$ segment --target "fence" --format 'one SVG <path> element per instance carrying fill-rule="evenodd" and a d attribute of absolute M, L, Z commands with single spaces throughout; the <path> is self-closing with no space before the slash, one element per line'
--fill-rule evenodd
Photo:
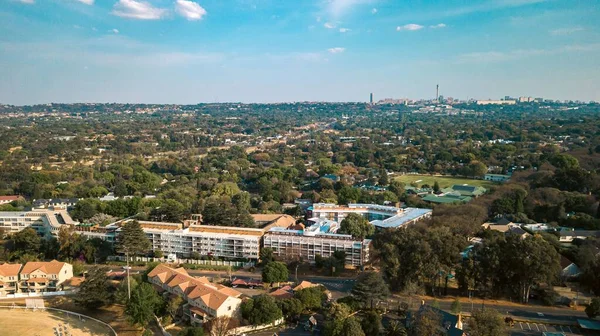
<path fill-rule="evenodd" d="M 251 332 L 260 330 L 267 329 L 280 325 L 284 323 L 284 318 L 281 318 L 269 324 L 260 325 L 254 326 L 255 325 L 249 326 L 244 326 L 236 328 L 229 330 L 228 334 L 231 335 L 237 335 L 242 334 L 247 332 Z"/>
<path fill-rule="evenodd" d="M 8 294 L 4 296 L 0 297 L 0 300 L 5 299 L 14 299 L 25 298 L 40 297 L 53 296 L 66 295 L 75 293 L 75 291 L 57 291 L 53 292 L 49 292 L 31 293 L 24 293 Z"/>
<path fill-rule="evenodd" d="M 130 257 L 130 262 L 164 262 L 162 263 L 171 262 L 199 265 L 222 266 L 241 267 L 246 268 L 254 266 L 256 264 L 253 262 L 231 261 L 209 260 L 183 259 L 178 258 L 175 261 L 164 258 L 142 257 L 137 256 L 135 257 Z M 113 261 L 121 261 L 126 262 L 126 256 L 112 256 L 107 259 Z"/>
<path fill-rule="evenodd" d="M 118 335 L 114 329 L 108 324 L 102 321 L 86 315 L 73 312 L 56 308 L 51 308 L 47 307 L 42 309 L 46 310 L 50 310 L 65 313 L 69 316 L 73 316 L 77 317 L 84 322 L 85 322 L 85 318 L 86 319 L 92 320 L 106 327 L 111 331 L 113 336 L 118 336 Z M 0 305 L 0 308 L 9 309 L 28 309 L 27 307 L 23 306 L 18 306 L 14 305 L 10 306 Z"/>

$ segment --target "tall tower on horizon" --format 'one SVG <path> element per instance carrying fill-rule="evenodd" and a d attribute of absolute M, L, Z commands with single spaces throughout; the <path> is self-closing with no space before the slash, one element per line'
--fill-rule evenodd
<path fill-rule="evenodd" d="M 373 105 L 373 93 L 370 93 L 370 104 Z"/>
<path fill-rule="evenodd" d="M 436 87 L 436 101 L 439 101 L 439 84 L 437 84 Z"/>

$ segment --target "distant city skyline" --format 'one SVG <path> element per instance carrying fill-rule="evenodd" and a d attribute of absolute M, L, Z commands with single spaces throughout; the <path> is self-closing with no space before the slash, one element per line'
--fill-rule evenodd
<path fill-rule="evenodd" d="M 470 98 L 482 100 L 527 96 L 563 100 L 600 101 L 600 23 L 596 19 L 600 13 L 600 4 L 593 1 L 575 0 L 422 0 L 417 3 L 394 0 L 310 0 L 302 1 L 246 0 L 7 0 L 0 2 L 0 104 L 16 104 L 98 102 L 187 104 L 219 102 L 259 103 L 313 101 L 346 102 L 368 102 L 372 92 L 375 102 L 388 98 L 434 99 L 437 85 L 441 96 L 466 100 Z"/>

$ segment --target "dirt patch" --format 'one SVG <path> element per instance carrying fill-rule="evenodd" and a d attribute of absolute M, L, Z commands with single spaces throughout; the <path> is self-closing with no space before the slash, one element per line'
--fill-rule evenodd
<path fill-rule="evenodd" d="M 0 316 L 0 329 L 3 333 L 9 331 L 10 335 L 17 336 L 28 336 L 32 335 L 47 336 L 51 336 L 56 335 L 55 330 L 57 329 L 62 331 L 67 330 L 69 335 L 78 336 L 95 336 L 112 335 L 112 332 L 105 326 L 95 321 L 87 319 L 80 319 L 74 315 L 69 315 L 65 313 L 51 310 L 39 310 L 35 311 L 15 308 L 13 309 L 2 309 Z"/>

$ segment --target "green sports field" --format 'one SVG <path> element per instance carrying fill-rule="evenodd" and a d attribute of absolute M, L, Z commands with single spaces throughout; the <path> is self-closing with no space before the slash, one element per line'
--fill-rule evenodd
<path fill-rule="evenodd" d="M 441 188 L 449 187 L 455 184 L 467 184 L 475 186 L 480 186 L 489 189 L 494 183 L 489 181 L 473 179 L 454 177 L 439 176 L 423 175 L 403 175 L 395 178 L 397 180 L 404 183 L 407 186 L 414 182 L 420 186 L 424 184 L 428 184 L 429 186 L 433 186 L 436 180 L 438 182 Z"/>

